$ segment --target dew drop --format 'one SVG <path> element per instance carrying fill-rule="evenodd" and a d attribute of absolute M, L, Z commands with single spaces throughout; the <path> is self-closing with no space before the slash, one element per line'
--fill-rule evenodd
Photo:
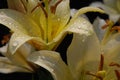
<path fill-rule="evenodd" d="M 40 57 L 43 59 L 45 59 L 45 57 L 43 56 Z"/>
<path fill-rule="evenodd" d="M 58 18 L 58 21 L 60 21 L 60 18 Z"/>
<path fill-rule="evenodd" d="M 10 22 L 7 24 L 12 25 L 12 23 Z"/>
<path fill-rule="evenodd" d="M 85 42 L 85 39 L 83 39 L 82 42 Z"/>
<path fill-rule="evenodd" d="M 15 41 L 13 44 L 14 48 L 15 47 L 18 45 L 18 41 Z"/>
<path fill-rule="evenodd" d="M 54 69 L 51 68 L 51 72 L 54 72 Z"/>

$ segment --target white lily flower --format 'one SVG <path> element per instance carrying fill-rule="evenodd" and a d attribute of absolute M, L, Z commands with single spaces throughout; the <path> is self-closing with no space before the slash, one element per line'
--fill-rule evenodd
<path fill-rule="evenodd" d="M 103 0 L 103 3 L 99 2 L 94 2 L 91 4 L 90 5 L 90 6 L 97 7 L 101 8 L 102 9 L 110 16 L 110 20 L 114 21 L 115 22 L 119 20 L 120 16 L 120 0 Z"/>
<path fill-rule="evenodd" d="M 100 26 L 103 25 L 104 22 L 98 18 L 94 23 L 94 27 L 98 27 L 93 29 L 93 26 L 90 24 L 86 22 L 84 22 L 90 26 L 81 26 L 84 23 L 78 24 L 80 23 L 73 24 L 75 25 L 79 24 L 78 27 L 79 25 L 81 29 L 76 29 L 79 30 L 78 32 L 74 33 L 72 42 L 68 49 L 67 54 L 67 59 L 68 65 L 64 64 L 59 54 L 59 53 L 53 51 L 43 50 L 33 53 L 28 57 L 28 60 L 48 70 L 52 75 L 54 79 L 55 80 L 119 80 L 120 76 L 119 74 L 120 66 L 120 58 L 119 60 L 120 54 L 120 33 L 114 33 L 110 30 L 112 25 L 112 22 L 110 22 L 104 33 L 100 32 L 102 29 L 100 31 Z M 72 29 L 70 29 L 70 31 L 75 31 Z M 100 24 L 99 26 L 95 24 Z M 85 19 L 81 20 L 84 21 L 84 20 Z M 101 35 L 103 36 L 98 36 Z M 97 29 L 99 30 L 96 30 Z"/>
<path fill-rule="evenodd" d="M 76 38 L 77 39 L 73 38 L 73 41 L 70 47 L 69 48 L 68 53 L 69 55 L 67 56 L 69 60 L 69 56 L 70 58 L 70 63 L 68 63 L 72 66 L 71 69 L 73 72 L 73 73 L 77 73 L 79 75 L 83 75 L 81 76 L 82 78 L 80 79 L 89 80 L 87 79 L 94 80 L 100 80 L 98 79 L 105 80 L 119 80 L 120 75 L 116 74 L 115 75 L 115 70 L 118 70 L 118 74 L 120 69 L 120 68 L 115 67 L 115 66 L 120 64 L 119 58 L 120 46 L 119 47 L 120 43 L 119 39 L 120 37 L 120 33 L 116 33 L 118 32 L 114 31 L 113 22 L 109 21 L 105 22 L 104 20 L 97 18 L 93 24 L 94 26 L 94 31 L 96 34 L 91 40 L 89 37 L 86 39 L 82 38 L 84 39 L 84 43 L 82 42 L 79 44 L 77 43 L 78 37 Z M 106 22 L 106 29 L 102 29 L 105 24 Z M 100 53 L 103 56 L 100 61 Z M 84 75 L 85 71 L 89 71 L 86 73 L 89 75 Z M 81 49 L 75 49 L 78 45 L 78 48 L 81 47 Z M 98 69 L 100 68 L 101 65 L 102 67 L 102 69 Z M 111 65 L 114 66 L 114 67 L 109 66 Z M 75 71 L 75 67 L 77 68 Z M 78 64 L 75 63 L 78 62 Z M 83 72 L 83 73 L 80 72 L 84 71 Z M 76 46 L 75 48 L 73 47 Z M 76 74 L 74 75 L 77 76 Z M 76 54 L 77 52 L 77 56 Z M 94 75 L 94 79 L 93 77 Z M 73 53 L 75 54 L 72 54 Z M 81 68 L 83 69 L 80 69 Z"/>
<path fill-rule="evenodd" d="M 43 1 L 35 0 L 8 0 L 9 6 L 9 7 L 13 9 L 0 9 L 0 23 L 4 25 L 10 29 L 13 33 L 8 44 L 7 54 L 6 52 L 5 56 L 9 59 L 10 59 L 12 63 L 13 63 L 17 66 L 21 67 L 28 70 L 29 71 L 34 71 L 34 67 L 36 67 L 36 66 L 29 62 L 27 60 L 28 54 L 29 56 L 32 52 L 40 50 L 48 50 L 55 50 L 62 40 L 66 35 L 66 34 L 71 33 L 75 34 L 80 33 L 80 35 L 85 34 L 93 34 L 93 30 L 91 29 L 91 25 L 87 20 L 82 17 L 77 17 L 80 16 L 80 15 L 89 11 L 97 11 L 102 13 L 104 12 L 100 9 L 91 7 L 86 7 L 79 10 L 75 13 L 71 19 L 70 18 L 70 13 L 69 0 L 41 0 Z M 67 80 L 67 75 L 65 79 L 61 79 L 62 77 L 58 77 L 61 78 L 58 80 Z M 58 72 L 57 74 L 54 74 L 55 76 L 59 76 Z M 59 64 L 61 64 L 65 65 L 63 62 Z M 40 60 L 40 64 L 42 64 L 42 63 Z M 41 65 L 39 66 L 43 66 L 43 67 L 45 66 Z M 60 76 L 63 75 L 62 73 Z M 42 5 L 43 3 L 44 5 L 44 6 Z M 67 73 L 66 71 L 65 74 Z M 89 29 L 90 27 L 90 31 Z"/>

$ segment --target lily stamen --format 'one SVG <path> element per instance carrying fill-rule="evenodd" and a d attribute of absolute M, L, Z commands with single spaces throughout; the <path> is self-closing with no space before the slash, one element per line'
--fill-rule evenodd
<path fill-rule="evenodd" d="M 118 30 L 116 31 L 120 32 L 120 26 L 114 26 L 111 30 L 111 31 Z"/>
<path fill-rule="evenodd" d="M 108 65 L 111 66 L 115 66 L 120 68 L 120 64 L 113 62 L 112 62 Z"/>
<path fill-rule="evenodd" d="M 117 80 L 120 80 L 120 71 L 116 70 L 115 69 L 115 73 L 117 77 Z"/>
<path fill-rule="evenodd" d="M 42 4 L 43 2 L 44 1 L 40 1 L 38 4 L 38 5 L 35 6 L 31 11 L 32 14 L 33 10 L 34 12 L 37 7 L 41 7 L 41 8 L 43 11 L 47 19 L 48 15 Z"/>
<path fill-rule="evenodd" d="M 109 20 L 105 20 L 106 24 L 102 26 L 102 29 L 106 29 L 107 27 L 111 26 L 111 22 L 112 24 L 113 22 Z"/>
<path fill-rule="evenodd" d="M 62 1 L 63 0 L 59 0 L 56 4 L 50 7 L 52 13 L 55 13 L 56 9 L 59 3 L 60 4 Z"/>
<path fill-rule="evenodd" d="M 49 0 L 48 3 L 49 3 L 53 0 Z"/>
<path fill-rule="evenodd" d="M 89 75 L 93 76 L 101 80 L 103 80 L 103 78 L 102 77 L 95 74 L 91 72 L 87 71 L 86 74 Z"/>
<path fill-rule="evenodd" d="M 104 58 L 103 54 L 101 54 L 100 59 L 100 64 L 99 64 L 97 73 L 95 74 L 89 71 L 86 72 L 87 75 L 90 75 L 95 77 L 95 79 L 96 80 L 96 78 L 101 79 L 99 80 L 103 80 L 103 79 L 105 75 L 105 71 L 103 69 L 104 62 Z"/>
<path fill-rule="evenodd" d="M 104 60 L 104 56 L 101 54 L 99 67 L 98 70 L 98 71 L 102 71 L 103 70 Z"/>
<path fill-rule="evenodd" d="M 23 1 L 21 0 L 20 0 L 26 12 L 27 12 L 27 9 Z"/>

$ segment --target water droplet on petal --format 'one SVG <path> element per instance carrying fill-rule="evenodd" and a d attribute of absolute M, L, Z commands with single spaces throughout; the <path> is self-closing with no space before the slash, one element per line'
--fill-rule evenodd
<path fill-rule="evenodd" d="M 51 70 L 50 68 L 51 72 L 54 72 L 54 69 L 51 68 Z"/>
<path fill-rule="evenodd" d="M 15 41 L 13 44 L 14 48 L 15 47 L 18 45 L 18 41 Z"/>
<path fill-rule="evenodd" d="M 43 56 L 40 57 L 43 59 L 45 59 L 45 57 Z"/>
<path fill-rule="evenodd" d="M 60 18 L 58 18 L 58 21 L 60 21 Z"/>
<path fill-rule="evenodd" d="M 10 22 L 7 24 L 12 25 L 12 23 Z"/>
<path fill-rule="evenodd" d="M 85 39 L 83 39 L 82 42 L 85 42 Z"/>

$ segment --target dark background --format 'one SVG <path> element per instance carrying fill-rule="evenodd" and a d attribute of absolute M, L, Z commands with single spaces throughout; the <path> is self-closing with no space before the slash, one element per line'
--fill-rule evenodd
<path fill-rule="evenodd" d="M 4 74 L 0 73 L 0 80 L 32 80 L 32 75 L 34 75 L 34 78 L 37 80 L 42 80 L 42 79 L 38 79 L 38 77 L 36 77 L 37 75 L 35 72 L 34 74 L 28 73 L 19 73 L 15 72 L 15 73 L 8 74 Z M 70 7 L 72 8 L 79 9 L 85 6 L 87 6 L 92 2 L 97 1 L 101 1 L 102 3 L 102 0 L 70 0 Z M 60 52 L 61 53 L 63 53 L 63 54 L 61 54 L 61 56 L 62 56 L 64 61 L 66 62 L 66 56 L 64 55 L 66 51 L 66 48 L 69 46 L 64 46 L 70 43 L 70 39 L 72 38 L 72 35 L 68 35 L 60 45 L 57 49 L 56 51 Z M 9 29 L 8 29 L 5 27 L 1 25 L 0 26 L 0 41 L 1 41 L 3 36 L 9 33 Z M 87 13 L 86 15 L 88 16 L 91 21 L 92 22 L 94 18 L 98 15 L 100 14 L 98 13 Z M 7 8 L 7 4 L 6 0 L 0 0 L 0 8 Z M 41 74 L 47 73 L 49 73 L 44 70 L 43 71 L 45 71 Z M 0 44 L 0 48 L 2 46 L 4 46 Z M 45 80 L 46 80 L 48 79 L 43 79 Z M 47 76 L 49 76 L 48 74 Z"/>

